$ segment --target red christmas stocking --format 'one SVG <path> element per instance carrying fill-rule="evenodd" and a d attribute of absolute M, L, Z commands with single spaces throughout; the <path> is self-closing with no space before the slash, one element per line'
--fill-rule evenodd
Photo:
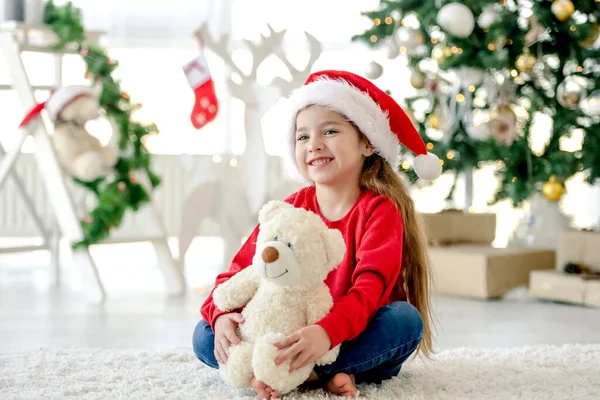
<path fill-rule="evenodd" d="M 218 110 L 218 104 L 212 78 L 210 74 L 206 60 L 202 51 L 195 59 L 184 65 L 183 69 L 190 86 L 194 91 L 195 95 L 195 103 L 190 118 L 192 124 L 196 129 L 200 129 L 205 125 L 210 122 L 216 117 Z"/>

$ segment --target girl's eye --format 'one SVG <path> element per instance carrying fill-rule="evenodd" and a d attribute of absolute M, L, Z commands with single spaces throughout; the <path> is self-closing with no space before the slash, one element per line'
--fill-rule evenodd
<path fill-rule="evenodd" d="M 324 132 L 327 136 L 327 134 L 333 134 L 338 132 L 334 130 L 329 129 L 331 130 L 327 130 Z"/>
<path fill-rule="evenodd" d="M 288 241 L 287 245 L 291 250 L 293 247 L 290 241 L 289 243 Z"/>
<path fill-rule="evenodd" d="M 302 135 L 298 137 L 297 140 L 297 141 L 301 141 L 309 139 L 308 138 L 308 136 L 306 135 Z"/>

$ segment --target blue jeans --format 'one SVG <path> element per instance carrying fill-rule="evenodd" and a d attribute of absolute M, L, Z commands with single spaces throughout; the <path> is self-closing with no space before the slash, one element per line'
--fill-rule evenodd
<path fill-rule="evenodd" d="M 342 343 L 339 356 L 334 363 L 324 366 L 316 366 L 314 370 L 320 380 L 326 380 L 338 373 L 342 372 L 355 375 L 356 383 L 379 383 L 384 380 L 389 379 L 398 375 L 404 362 L 414 352 L 421 340 L 423 331 L 423 322 L 419 313 L 413 306 L 406 302 L 396 302 L 381 308 L 371 320 L 364 331 L 357 338 Z M 209 367 L 218 368 L 218 364 L 214 354 L 214 334 L 209 324 L 202 320 L 197 324 L 193 334 L 193 349 L 198 359 Z"/>

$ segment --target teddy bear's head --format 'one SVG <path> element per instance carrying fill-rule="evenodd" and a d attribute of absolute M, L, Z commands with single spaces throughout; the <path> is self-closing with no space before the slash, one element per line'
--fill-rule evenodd
<path fill-rule="evenodd" d="M 88 121 L 98 118 L 100 109 L 99 100 L 96 96 L 85 95 L 76 98 L 64 106 L 58 115 L 58 118 L 62 121 L 69 121 L 81 125 L 85 124 Z"/>
<path fill-rule="evenodd" d="M 342 260 L 346 250 L 345 245 L 341 232 L 335 229 L 329 229 L 318 215 L 302 208 L 297 208 L 287 203 L 279 201 L 272 201 L 263 206 L 259 213 L 259 219 L 260 227 L 253 264 L 255 271 L 260 277 L 280 286 L 296 286 L 304 288 L 310 288 L 323 282 L 327 276 Z"/>

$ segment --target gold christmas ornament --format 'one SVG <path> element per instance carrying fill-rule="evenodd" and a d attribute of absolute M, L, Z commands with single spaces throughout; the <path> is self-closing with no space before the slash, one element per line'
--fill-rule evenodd
<path fill-rule="evenodd" d="M 428 120 L 427 120 L 430 127 L 434 129 L 439 129 L 440 125 L 440 120 L 437 114 L 431 114 L 428 118 Z"/>
<path fill-rule="evenodd" d="M 425 87 L 425 81 L 426 77 L 424 73 L 423 72 L 419 70 L 415 70 L 412 74 L 410 80 L 411 85 L 415 88 L 417 89 L 421 89 Z"/>
<path fill-rule="evenodd" d="M 559 182 L 558 182 L 554 176 L 551 176 L 548 182 L 544 183 L 542 189 L 542 193 L 544 197 L 548 200 L 553 202 L 557 202 L 563 195 L 565 190 L 563 185 Z"/>
<path fill-rule="evenodd" d="M 518 56 L 516 60 L 515 65 L 518 71 L 526 73 L 532 72 L 535 65 L 537 61 L 535 56 L 529 52 L 529 48 L 524 48 L 524 52 Z"/>
<path fill-rule="evenodd" d="M 580 41 L 579 44 L 583 47 L 590 47 L 594 45 L 600 35 L 600 31 L 599 26 L 597 23 L 593 23 L 591 27 L 591 31 L 589 33 L 588 37 L 584 40 Z"/>
<path fill-rule="evenodd" d="M 452 52 L 450 47 L 441 44 L 435 45 L 432 50 L 432 58 L 439 63 L 440 63 L 446 60 L 446 59 L 452 55 Z"/>
<path fill-rule="evenodd" d="M 574 4 L 569 0 L 555 0 L 551 6 L 551 11 L 559 21 L 564 21 L 570 18 L 574 11 Z"/>

